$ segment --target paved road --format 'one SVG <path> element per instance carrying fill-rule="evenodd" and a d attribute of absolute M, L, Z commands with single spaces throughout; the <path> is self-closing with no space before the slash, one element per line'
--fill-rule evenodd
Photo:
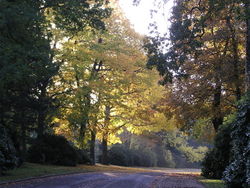
<path fill-rule="evenodd" d="M 158 172 L 133 173 L 102 172 L 98 173 L 89 173 L 70 175 L 61 176 L 38 179 L 30 181 L 19 183 L 2 186 L 1 187 L 12 188 L 204 188 L 201 184 L 196 181 L 192 176 L 188 175 L 179 174 L 175 172 L 174 173 L 164 172 Z"/>

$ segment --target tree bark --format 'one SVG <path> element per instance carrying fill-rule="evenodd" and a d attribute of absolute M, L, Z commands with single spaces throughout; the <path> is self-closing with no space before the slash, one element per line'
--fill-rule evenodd
<path fill-rule="evenodd" d="M 107 139 L 107 135 L 104 135 L 102 141 L 102 164 L 107 165 L 108 165 L 109 162 L 108 157 L 108 148 L 107 144 L 108 140 Z"/>
<path fill-rule="evenodd" d="M 39 88 L 41 92 L 41 93 L 38 100 L 39 107 L 38 108 L 38 127 L 37 131 L 38 137 L 42 137 L 44 135 L 45 125 L 46 116 L 47 106 L 48 105 L 46 99 L 46 90 L 48 83 L 46 82 L 47 83 L 43 83 L 41 87 Z"/>
<path fill-rule="evenodd" d="M 26 128 L 25 123 L 23 120 L 21 123 L 21 136 L 22 134 L 21 141 L 21 154 L 22 160 L 25 160 L 26 155 L 27 151 L 26 142 Z"/>
<path fill-rule="evenodd" d="M 232 25 L 231 20 L 231 15 L 229 15 L 227 19 L 227 24 L 230 30 L 231 34 L 232 45 L 233 57 L 233 63 L 234 71 L 233 73 L 235 89 L 235 95 L 237 100 L 240 100 L 241 98 L 241 94 L 239 74 L 239 56 L 238 43 L 238 39 L 237 39 L 235 27 Z"/>
<path fill-rule="evenodd" d="M 245 71 L 246 80 L 245 84 L 246 92 L 250 92 L 250 2 L 249 0 L 245 0 L 246 23 L 246 53 Z"/>
<path fill-rule="evenodd" d="M 80 125 L 79 136 L 79 143 L 80 141 L 79 147 L 82 149 L 84 149 L 84 140 L 87 127 L 88 123 L 88 113 L 84 114 L 83 113 L 84 118 Z"/>
<path fill-rule="evenodd" d="M 37 130 L 38 137 L 39 137 L 43 136 L 45 127 L 45 115 L 43 111 L 41 110 L 39 110 L 38 115 L 38 132 Z"/>
<path fill-rule="evenodd" d="M 108 159 L 108 149 L 107 145 L 108 141 L 108 133 L 109 129 L 110 117 L 111 108 L 108 104 L 105 108 L 105 116 L 104 127 L 105 125 L 104 129 L 105 129 L 103 134 L 102 145 L 102 164 L 106 164 L 107 165 L 109 160 Z"/>
<path fill-rule="evenodd" d="M 95 165 L 95 147 L 96 135 L 95 131 L 91 131 L 91 137 L 90 148 L 90 152 L 91 164 L 94 165 Z"/>
<path fill-rule="evenodd" d="M 216 132 L 218 131 L 219 127 L 223 122 L 223 118 L 221 110 L 221 85 L 220 83 L 216 85 L 215 90 L 213 102 L 213 108 L 212 106 L 213 114 L 213 118 L 212 120 L 213 126 Z"/>

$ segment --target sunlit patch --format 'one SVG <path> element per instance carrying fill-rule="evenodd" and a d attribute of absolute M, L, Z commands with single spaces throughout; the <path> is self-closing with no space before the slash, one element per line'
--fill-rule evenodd
<path fill-rule="evenodd" d="M 165 1 L 145 0 L 141 0 L 140 4 L 137 6 L 133 6 L 133 0 L 119 0 L 119 3 L 122 9 L 123 9 L 126 16 L 131 22 L 131 23 L 136 31 L 142 34 L 148 35 L 150 31 L 148 28 L 150 23 L 155 22 L 157 26 L 157 30 L 162 34 L 167 33 L 170 24 L 169 19 L 171 15 L 171 9 L 173 5 L 173 0 L 170 0 L 166 1 L 166 4 L 162 3 Z M 152 15 L 152 11 L 151 13 L 152 8 L 156 9 L 158 12 L 153 14 L 153 18 Z"/>
<path fill-rule="evenodd" d="M 117 177 L 118 175 L 113 173 L 109 173 L 107 172 L 102 174 L 112 177 Z"/>

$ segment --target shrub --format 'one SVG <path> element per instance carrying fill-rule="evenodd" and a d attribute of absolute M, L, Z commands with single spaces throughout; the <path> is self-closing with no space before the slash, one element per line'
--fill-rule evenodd
<path fill-rule="evenodd" d="M 139 151 L 135 149 L 131 149 L 130 152 L 130 158 L 131 166 L 143 166 L 141 158 L 143 157 L 141 153 L 139 152 L 137 152 Z"/>
<path fill-rule="evenodd" d="M 70 145 L 68 141 L 62 136 L 54 135 L 45 135 L 41 137 L 36 139 L 31 147 L 29 148 L 28 153 L 28 159 L 29 161 L 34 163 L 51 164 L 60 165 L 71 166 L 75 166 L 77 163 L 78 158 L 77 153 L 74 147 Z"/>
<path fill-rule="evenodd" d="M 165 150 L 165 152 L 163 153 L 165 153 L 164 157 L 166 162 L 166 167 L 173 168 L 175 167 L 175 162 L 174 162 L 172 154 L 170 150 Z"/>
<path fill-rule="evenodd" d="M 130 151 L 124 146 L 120 144 L 116 144 L 114 145 L 113 145 L 111 149 L 109 151 L 109 161 L 111 164 L 125 166 L 130 166 L 131 164 L 130 159 L 131 155 L 130 157 Z"/>
<path fill-rule="evenodd" d="M 5 171 L 13 168 L 17 166 L 18 162 L 18 158 L 16 156 L 16 151 L 12 142 L 10 138 L 9 138 L 7 133 L 4 127 L 0 124 L 0 175 Z"/>
<path fill-rule="evenodd" d="M 232 159 L 229 165 L 225 170 L 223 179 L 224 179 L 228 187 L 231 188 L 237 187 L 238 188 L 249 188 L 250 186 L 250 98 L 248 94 L 248 97 L 239 104 L 238 109 L 237 117 L 236 119 L 232 124 L 232 131 L 231 135 L 232 139 Z"/>
<path fill-rule="evenodd" d="M 156 166 L 157 164 L 157 157 L 155 153 L 150 150 L 146 149 L 145 149 L 141 151 L 137 151 L 141 153 L 141 164 L 140 166 L 150 167 L 152 166 Z"/>
<path fill-rule="evenodd" d="M 225 168 L 229 165 L 231 153 L 231 147 L 232 149 L 231 142 L 232 140 L 230 135 L 232 130 L 231 122 L 236 118 L 232 117 L 229 121 L 225 122 L 220 128 L 215 138 L 214 144 L 214 148 L 209 151 L 206 155 L 202 163 L 203 168 L 202 169 L 202 175 L 208 178 L 212 178 L 221 179 L 223 175 Z"/>
<path fill-rule="evenodd" d="M 146 149 L 142 150 L 136 149 L 129 149 L 125 146 L 121 144 L 114 144 L 109 151 L 109 160 L 110 164 L 118 165 L 123 166 L 147 166 L 145 167 L 156 166 L 157 164 L 157 158 L 155 153 L 150 150 Z"/>
<path fill-rule="evenodd" d="M 79 164 L 90 164 L 91 162 L 90 156 L 89 155 L 87 151 L 78 149 L 77 152 L 77 160 Z"/>

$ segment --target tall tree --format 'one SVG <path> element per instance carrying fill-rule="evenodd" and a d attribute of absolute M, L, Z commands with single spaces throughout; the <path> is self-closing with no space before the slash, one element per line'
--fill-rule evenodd
<path fill-rule="evenodd" d="M 58 92 L 66 91 L 61 97 L 65 104 L 61 109 L 62 115 L 61 120 L 62 124 L 67 124 L 71 129 L 73 133 L 69 137 L 74 141 L 75 136 L 79 138 L 77 143 L 78 147 L 81 144 L 86 147 L 89 139 L 90 139 L 92 161 L 94 161 L 94 143 L 96 138 L 102 141 L 104 157 L 103 162 L 107 164 L 107 153 L 108 145 L 120 140 L 116 135 L 121 132 L 126 128 L 132 131 L 142 132 L 141 128 L 148 129 L 159 129 L 158 124 L 164 128 L 163 114 L 155 109 L 155 105 L 160 99 L 163 93 L 163 87 L 158 86 L 156 82 L 152 83 L 152 80 L 158 80 L 159 78 L 156 71 L 144 69 L 146 59 L 141 48 L 142 44 L 142 37 L 135 33 L 130 27 L 128 22 L 119 11 L 114 11 L 112 16 L 106 20 L 107 31 L 103 32 L 97 32 L 87 31 L 78 33 L 78 35 L 70 38 L 62 43 L 62 54 L 60 58 L 64 59 L 65 63 L 61 66 L 60 73 L 55 80 L 61 87 Z M 79 131 L 84 126 L 84 134 Z M 89 120 L 82 126 L 85 118 Z M 117 28 L 117 23 L 121 24 Z"/>
<path fill-rule="evenodd" d="M 52 111 L 54 105 L 55 99 L 48 91 L 52 83 L 52 79 L 57 73 L 61 62 L 55 59 L 55 53 L 54 36 L 52 30 L 54 28 L 59 28 L 64 31 L 66 36 L 77 32 L 87 27 L 99 29 L 104 29 L 104 24 L 101 20 L 110 15 L 110 9 L 103 7 L 105 1 L 69 1 L 65 0 L 47 1 L 37 1 L 23 0 L 25 1 L 16 0 L 12 1 L 8 0 L 0 1 L 1 16 L 0 21 L 1 34 L 0 38 L 1 42 L 0 54 L 1 60 L 1 65 L 0 69 L 1 73 L 1 120 L 3 125 L 11 130 L 13 136 L 16 140 L 15 144 L 19 145 L 20 139 L 24 149 L 26 136 L 28 128 L 35 129 L 39 136 L 43 134 L 47 127 L 48 113 Z"/>
<path fill-rule="evenodd" d="M 186 1 L 178 0 L 173 8 L 173 14 L 171 20 L 172 24 L 170 30 L 170 45 L 166 53 L 161 50 L 164 42 L 164 38 L 149 38 L 145 46 L 148 52 L 149 57 L 148 66 L 153 67 L 155 66 L 163 77 L 162 83 L 171 87 L 177 101 L 182 104 L 183 108 L 189 105 L 189 110 L 181 110 L 188 114 L 186 124 L 192 124 L 197 118 L 212 117 L 211 121 L 216 131 L 223 121 L 223 117 L 232 111 L 235 100 L 240 98 L 242 87 L 242 74 L 241 74 L 243 58 L 239 55 L 244 53 L 239 44 L 239 39 L 242 35 L 240 30 L 236 30 L 232 23 L 238 24 L 236 19 L 232 18 L 235 14 L 233 4 L 229 9 L 222 11 L 220 17 L 210 11 L 210 4 L 206 1 L 201 1 L 198 3 L 195 1 Z M 191 109 L 205 109 L 201 111 L 190 110 Z M 171 85 L 167 83 L 172 82 L 174 83 Z M 235 94 L 235 98 L 231 97 Z"/>

